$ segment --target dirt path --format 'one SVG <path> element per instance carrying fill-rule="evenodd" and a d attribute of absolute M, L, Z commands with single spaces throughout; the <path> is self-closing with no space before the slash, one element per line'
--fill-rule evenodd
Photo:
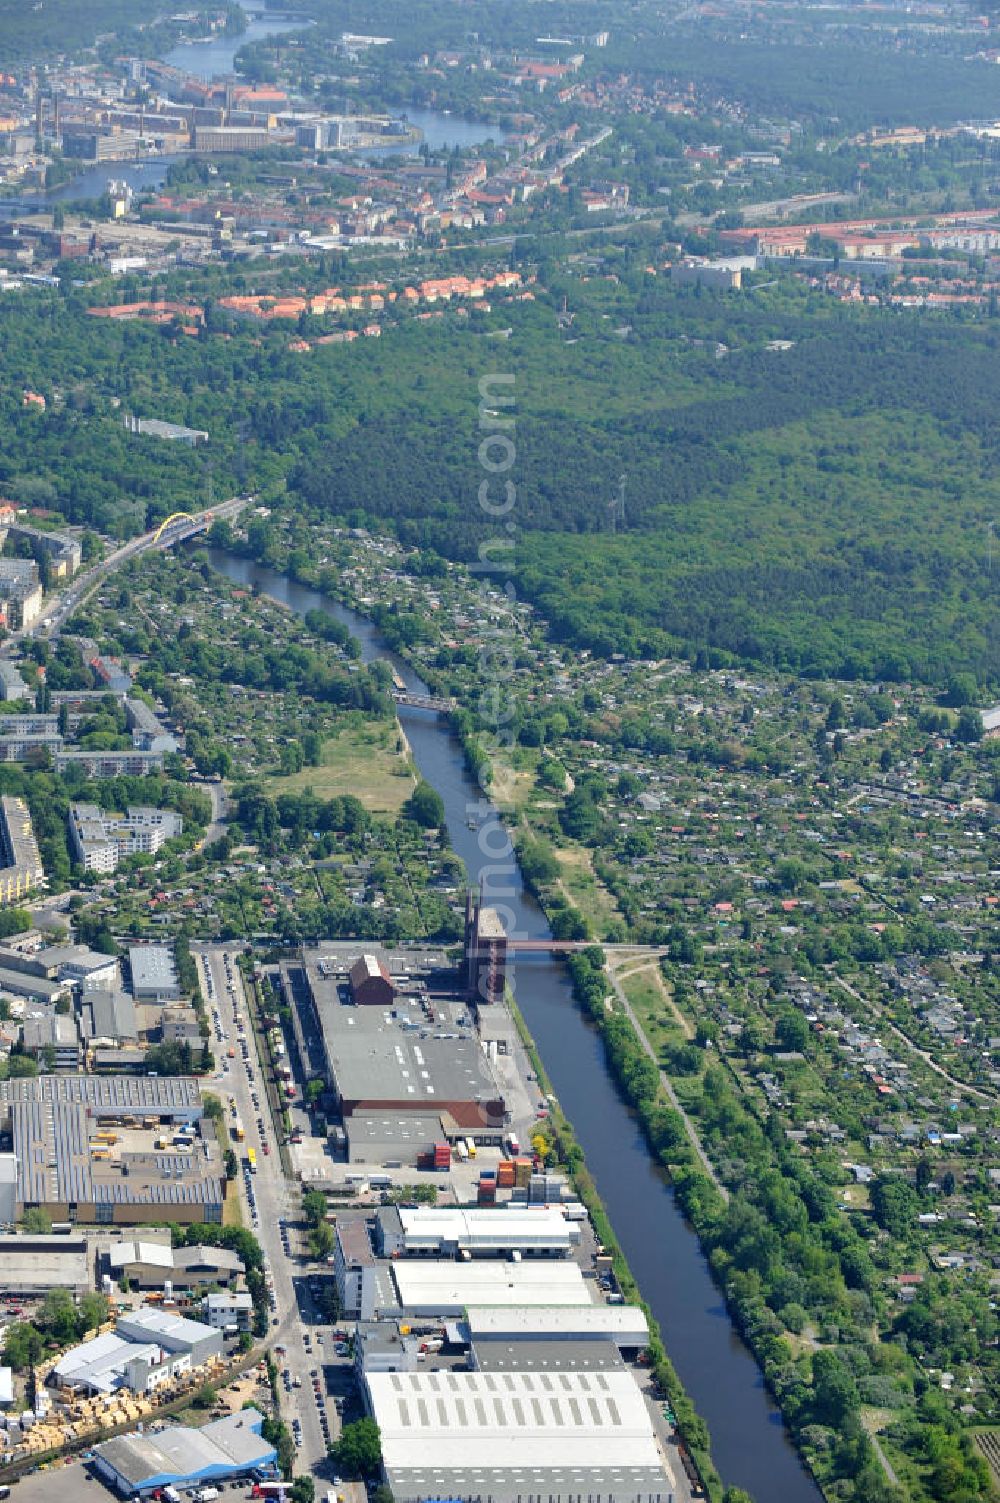
<path fill-rule="evenodd" d="M 950 1085 L 958 1094 L 971 1096 L 979 1100 L 995 1104 L 996 1097 L 957 1079 L 935 1062 L 929 1052 L 918 1046 L 895 1024 L 881 1011 L 875 1021 L 889 1029 L 896 1037 L 916 1054 L 933 1071 Z M 835 982 L 870 1013 L 872 1005 L 843 978 L 837 977 Z"/>
<path fill-rule="evenodd" d="M 611 966 L 619 980 L 623 981 L 631 977 L 648 971 L 652 973 L 653 978 L 677 1024 L 681 1029 L 688 1040 L 694 1039 L 695 1030 L 689 1019 L 684 1016 L 676 1005 L 672 993 L 665 983 L 659 963 L 659 957 L 652 959 L 645 959 L 634 965 L 627 959 L 617 966 L 612 961 Z"/>
<path fill-rule="evenodd" d="M 672 1106 L 683 1121 L 688 1139 L 704 1171 L 726 1204 L 730 1197 L 729 1192 L 719 1179 L 702 1145 L 695 1126 L 678 1099 L 673 1086 L 665 1072 L 661 1068 L 654 1048 L 649 1040 L 624 992 L 617 975 L 608 970 L 608 977 L 623 1010 L 629 1019 L 644 1050 L 656 1066 L 662 1086 Z"/>

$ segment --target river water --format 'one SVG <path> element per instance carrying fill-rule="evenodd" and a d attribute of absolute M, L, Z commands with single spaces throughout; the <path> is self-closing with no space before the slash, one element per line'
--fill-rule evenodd
<path fill-rule="evenodd" d="M 181 43 L 166 54 L 164 60 L 171 65 L 199 78 L 210 80 L 233 72 L 235 55 L 242 46 L 302 28 L 310 22 L 285 20 L 274 15 L 248 11 L 248 25 L 239 37 L 220 37 L 205 42 Z M 464 148 L 503 138 L 500 129 L 436 111 L 411 107 L 404 112 L 410 123 L 420 128 L 424 144 L 434 150 Z M 420 145 L 396 143 L 353 153 L 367 159 L 416 154 Z"/>
<path fill-rule="evenodd" d="M 137 162 L 110 162 L 88 169 L 55 189 L 0 201 L 0 220 L 43 211 L 55 203 L 99 198 L 105 193 L 109 179 L 127 182 L 137 194 L 161 187 L 170 164 L 184 159 L 186 155 L 164 155 Z M 248 26 L 240 36 L 223 36 L 202 42 L 182 42 L 165 54 L 164 61 L 196 77 L 207 80 L 233 73 L 236 51 L 249 43 L 303 28 L 308 20 L 288 20 L 258 12 L 249 12 Z M 433 150 L 465 148 L 504 139 L 499 128 L 437 111 L 411 107 L 404 112 L 410 124 L 420 127 L 423 143 L 405 143 L 367 149 L 348 155 L 372 160 L 418 154 L 420 144 L 425 144 Z"/>
<path fill-rule="evenodd" d="M 711 1431 L 713 1457 L 725 1484 L 744 1487 L 760 1503 L 823 1503 L 817 1488 L 799 1461 L 751 1354 L 736 1334 L 695 1235 L 652 1161 L 636 1122 L 622 1102 L 607 1072 L 600 1038 L 575 1005 L 562 963 L 543 955 L 519 956 L 511 979 L 518 1005 L 535 1039 L 559 1101 L 573 1125 L 629 1263 L 660 1325 L 671 1360 Z M 445 722 L 429 712 L 401 707 L 400 718 L 422 776 L 437 789 L 444 802 L 449 836 L 473 883 L 485 876 L 488 894 L 509 912 L 512 931 L 521 938 L 550 937 L 545 917 L 524 885 L 506 844 L 507 857 L 481 850 L 482 829 L 469 829 L 470 811 L 482 807 L 480 790 L 468 773 L 460 746 Z M 320 608 L 345 623 L 360 642 L 363 661 L 388 658 L 411 692 L 430 693 L 420 676 L 386 649 L 376 628 L 367 618 L 267 568 L 215 549 L 209 551 L 212 565 L 236 583 L 257 588 L 301 613 Z M 504 868 L 504 891 L 490 890 L 490 868 Z"/>
<path fill-rule="evenodd" d="M 302 29 L 309 22 L 284 19 L 275 14 L 248 13 L 246 29 L 239 35 L 213 37 L 211 40 L 180 43 L 164 55 L 163 60 L 168 64 L 205 81 L 233 72 L 235 54 L 241 47 L 284 33 Z"/>

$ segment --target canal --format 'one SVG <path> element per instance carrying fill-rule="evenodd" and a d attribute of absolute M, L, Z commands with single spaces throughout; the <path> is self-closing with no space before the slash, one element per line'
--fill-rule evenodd
<path fill-rule="evenodd" d="M 571 1121 L 632 1270 L 659 1323 L 672 1363 L 711 1431 L 713 1459 L 725 1483 L 745 1488 L 760 1503 L 822 1503 L 819 1491 L 798 1458 L 753 1357 L 734 1330 L 697 1239 L 653 1163 L 635 1120 L 621 1101 L 607 1071 L 600 1038 L 575 1005 L 562 963 L 542 955 L 519 957 L 511 978 L 518 1004 L 533 1035 L 563 1109 Z M 507 842 L 506 857 L 492 841 L 488 854 L 481 849 L 482 828 L 469 829 L 470 811 L 481 807 L 482 794 L 468 772 L 460 745 L 443 720 L 425 711 L 401 708 L 400 718 L 422 776 L 437 789 L 444 802 L 449 836 L 473 883 L 503 867 L 503 891 L 487 886 L 487 897 L 498 900 L 518 937 L 550 937 L 546 919 L 524 884 Z M 366 618 L 283 575 L 213 548 L 211 564 L 238 584 L 256 588 L 301 613 L 320 608 L 345 623 L 360 642 L 363 661 L 387 658 L 413 693 L 430 693 L 424 681 L 386 648 L 375 626 Z"/>

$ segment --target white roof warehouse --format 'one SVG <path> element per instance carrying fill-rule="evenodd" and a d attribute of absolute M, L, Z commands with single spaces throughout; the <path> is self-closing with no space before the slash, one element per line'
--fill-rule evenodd
<path fill-rule="evenodd" d="M 397 1503 L 430 1497 L 489 1498 L 495 1503 L 513 1503 L 534 1495 L 553 1501 L 599 1495 L 608 1503 L 642 1498 L 644 1503 L 669 1503 L 671 1492 L 646 1405 L 630 1371 L 473 1373 L 458 1371 L 414 1373 L 374 1372 L 365 1375 L 373 1414 L 380 1428 L 386 1476 Z"/>

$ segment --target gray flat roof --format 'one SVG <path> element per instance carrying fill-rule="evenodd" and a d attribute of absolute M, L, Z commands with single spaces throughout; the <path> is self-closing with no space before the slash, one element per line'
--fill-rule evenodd
<path fill-rule="evenodd" d="M 443 1139 L 440 1116 L 432 1113 L 374 1113 L 359 1111 L 347 1118 L 344 1124 L 349 1143 L 360 1148 L 380 1145 L 390 1148 L 408 1148 L 430 1146 Z"/>
<path fill-rule="evenodd" d="M 70 983 L 66 981 L 58 981 L 16 970 L 0 967 L 0 990 L 11 992 L 19 996 L 35 997 L 47 1001 L 53 1001 L 70 990 Z"/>
<path fill-rule="evenodd" d="M 65 1287 L 84 1291 L 92 1287 L 92 1276 L 86 1240 L 80 1236 L 6 1236 L 0 1236 L 0 1266 L 3 1288 L 9 1292 L 25 1292 L 56 1287 Z"/>
<path fill-rule="evenodd" d="M 118 1038 L 135 1039 L 137 1035 L 137 1025 L 135 1003 L 126 992 L 114 992 L 94 991 L 87 994 L 83 1005 L 82 1012 L 86 1020 L 88 1036 L 95 1038 Z"/>
<path fill-rule="evenodd" d="M 672 1503 L 676 1493 L 672 1482 L 662 1469 L 650 1467 L 604 1467 L 588 1465 L 580 1468 L 543 1468 L 505 1466 L 500 1468 L 388 1468 L 390 1488 L 397 1503 L 421 1503 L 425 1499 L 439 1497 L 488 1498 L 494 1503 L 522 1503 L 526 1497 L 533 1495 L 566 1503 L 571 1499 L 600 1496 L 603 1503 Z"/>
<path fill-rule="evenodd" d="M 336 1238 L 341 1248 L 342 1253 L 348 1265 L 374 1265 L 376 1261 L 366 1223 L 359 1220 L 342 1220 L 337 1223 Z"/>
<path fill-rule="evenodd" d="M 161 989 L 165 991 L 175 989 L 178 981 L 172 950 L 167 946 L 157 945 L 130 946 L 128 954 L 134 994 Z"/>
<path fill-rule="evenodd" d="M 570 1259 L 529 1259 L 515 1263 L 505 1259 L 481 1258 L 465 1262 L 418 1257 L 397 1259 L 389 1265 L 402 1308 L 461 1313 L 470 1305 L 508 1305 L 519 1306 L 564 1304 L 577 1306 L 588 1301 L 590 1289 L 577 1263 Z"/>
<path fill-rule="evenodd" d="M 470 1022 L 461 1027 L 456 1019 L 469 1016 L 462 1005 L 434 1002 L 435 1021 L 429 1022 L 418 1002 L 398 996 L 392 1007 L 343 1005 L 335 978 L 322 976 L 311 964 L 307 969 L 328 1063 L 338 1094 L 347 1101 L 412 1103 L 413 1110 L 426 1112 L 452 1101 L 479 1103 L 497 1099 L 502 1095 Z"/>
<path fill-rule="evenodd" d="M 566 1337 L 573 1339 L 630 1338 L 644 1344 L 648 1336 L 648 1324 L 642 1309 L 632 1305 L 588 1304 L 584 1306 L 543 1306 L 519 1308 L 500 1308 L 487 1305 L 471 1306 L 465 1315 L 472 1340 L 539 1340 L 551 1337 Z"/>

